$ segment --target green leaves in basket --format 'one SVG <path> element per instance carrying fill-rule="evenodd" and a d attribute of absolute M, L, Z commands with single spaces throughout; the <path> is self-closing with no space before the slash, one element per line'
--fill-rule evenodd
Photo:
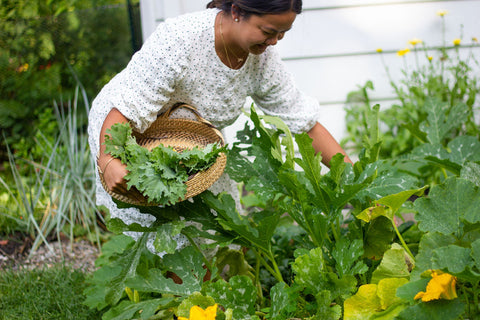
<path fill-rule="evenodd" d="M 207 169 L 214 164 L 219 154 L 226 151 L 226 147 L 223 147 L 216 143 L 209 144 L 203 148 L 196 147 L 182 152 L 177 152 L 171 147 L 166 147 L 161 144 L 150 151 L 138 144 L 132 134 L 132 129 L 128 123 L 116 123 L 107 131 L 110 135 L 106 135 L 105 139 L 106 153 L 110 153 L 114 157 L 118 158 L 126 165 L 129 172 L 125 177 L 129 189 L 135 187 L 152 202 L 163 205 L 172 204 L 177 202 L 185 196 L 187 189 L 185 184 L 190 176 Z"/>

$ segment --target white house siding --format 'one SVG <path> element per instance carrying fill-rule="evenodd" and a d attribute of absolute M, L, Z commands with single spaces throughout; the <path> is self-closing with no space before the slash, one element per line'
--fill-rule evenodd
<path fill-rule="evenodd" d="M 348 93 L 371 80 L 376 88 L 371 97 L 379 100 L 381 107 L 388 107 L 389 103 L 383 100 L 394 97 L 381 59 L 376 50 L 381 47 L 383 57 L 394 79 L 399 78 L 406 59 L 408 65 L 414 65 L 414 54 L 407 54 L 405 58 L 396 56 L 396 52 L 407 47 L 410 39 L 419 38 L 429 47 L 441 46 L 443 42 L 442 31 L 442 18 L 436 14 L 441 10 L 449 11 L 444 18 L 446 23 L 445 34 L 445 43 L 450 46 L 454 38 L 462 38 L 462 44 L 472 44 L 472 37 L 480 38 L 480 0 L 460 0 L 450 1 L 440 0 L 420 1 L 406 0 L 402 1 L 386 0 L 304 0 L 304 12 L 298 16 L 292 29 L 277 46 L 286 64 L 287 68 L 293 75 L 302 90 L 318 99 L 324 112 L 321 121 L 339 141 L 345 136 L 344 110 L 343 106 Z M 155 26 L 166 18 L 193 11 L 202 10 L 208 2 L 203 0 L 141 0 L 143 33 L 145 38 L 152 32 Z M 227 139 L 233 137 L 236 130 L 242 127 L 246 118 L 242 118 L 226 132 Z M 478 46 L 473 49 L 480 61 L 480 50 Z"/>

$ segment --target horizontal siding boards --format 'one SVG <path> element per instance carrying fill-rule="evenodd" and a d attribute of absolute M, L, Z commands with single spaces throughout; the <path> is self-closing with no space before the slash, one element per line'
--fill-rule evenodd
<path fill-rule="evenodd" d="M 449 2 L 472 1 L 477 1 L 475 0 L 360 0 L 320 0 L 303 0 L 303 6 L 304 10 L 310 10 L 327 9 L 343 7 L 351 7 L 372 6 L 376 6 L 396 4 L 403 4 L 408 3 L 419 4 L 433 2 Z"/>
<path fill-rule="evenodd" d="M 376 53 L 371 55 L 355 56 L 340 56 L 323 59 L 297 60 L 289 60 L 285 61 L 287 69 L 293 76 L 298 86 L 305 92 L 315 97 L 323 104 L 338 104 L 346 99 L 348 93 L 358 89 L 358 86 L 362 86 L 368 81 L 372 81 L 374 85 L 375 89 L 371 94 L 372 99 L 379 99 L 392 98 L 394 93 L 391 87 L 385 65 L 388 66 L 389 73 L 392 79 L 397 82 L 403 79 L 402 69 L 412 70 L 417 67 L 415 56 L 416 52 L 412 52 L 401 58 L 395 54 L 380 54 Z M 480 57 L 480 48 L 471 49 L 467 48 L 460 50 L 461 57 L 465 57 L 473 52 L 476 57 Z M 428 63 L 424 51 L 418 51 L 417 54 L 420 67 Z M 439 59 L 438 50 L 431 50 L 434 59 Z M 455 52 L 451 51 L 450 56 L 456 56 Z M 477 65 L 476 71 L 480 74 Z"/>
<path fill-rule="evenodd" d="M 358 1 L 348 1 L 335 1 L 336 5 L 342 4 L 347 6 L 340 9 L 318 10 L 306 11 L 297 18 L 294 27 L 278 45 L 282 57 L 302 90 L 318 98 L 322 103 L 333 104 L 345 100 L 348 93 L 369 80 L 373 81 L 375 88 L 374 96 L 381 99 L 393 96 L 380 55 L 376 51 L 377 47 L 384 49 L 383 57 L 394 79 L 399 79 L 406 59 L 409 65 L 415 63 L 414 54 L 410 53 L 404 58 L 396 56 L 396 51 L 407 47 L 408 39 L 421 38 L 427 46 L 438 46 L 443 43 L 442 30 L 442 19 L 436 13 L 440 10 L 448 10 L 449 13 L 445 16 L 447 45 L 451 45 L 453 39 L 463 37 L 463 44 L 472 44 L 472 37 L 480 38 L 480 20 L 475 13 L 480 12 L 480 1 L 434 1 L 426 2 L 412 1 L 408 3 L 373 6 L 360 6 Z M 304 1 L 306 8 L 320 5 L 329 6 L 332 1 Z M 418 55 L 422 58 L 420 62 L 426 63 L 423 53 Z M 434 53 L 434 49 L 428 51 Z"/>
<path fill-rule="evenodd" d="M 401 4 L 370 7 L 349 7 L 342 9 L 321 10 L 307 11 L 298 16 L 292 29 L 278 45 L 283 57 L 294 57 L 371 52 L 381 47 L 385 50 L 396 50 L 403 49 L 411 38 L 419 38 L 425 41 L 428 45 L 433 46 L 442 45 L 442 19 L 436 13 L 440 10 L 448 10 L 448 14 L 444 17 L 446 24 L 446 39 L 449 45 L 454 38 L 459 38 L 463 34 L 464 40 L 469 42 L 473 36 L 479 38 L 480 28 L 480 20 L 478 16 L 480 12 L 480 1 L 450 1 L 448 2 L 436 2 Z"/>

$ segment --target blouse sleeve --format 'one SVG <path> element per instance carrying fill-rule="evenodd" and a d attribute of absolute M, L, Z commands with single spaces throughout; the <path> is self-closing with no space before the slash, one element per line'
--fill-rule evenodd
<path fill-rule="evenodd" d="M 266 53 L 266 59 L 260 62 L 259 69 L 256 80 L 257 85 L 254 94 L 252 98 L 262 111 L 270 115 L 280 117 L 288 126 L 293 133 L 307 132 L 313 127 L 319 118 L 319 106 L 318 102 L 315 98 L 307 96 L 297 88 L 291 75 L 286 69 L 277 52 L 272 48 Z"/>
<path fill-rule="evenodd" d="M 175 86 L 175 79 L 179 79 L 186 63 L 185 52 L 182 48 L 183 42 L 181 38 L 175 34 L 174 30 L 169 30 L 168 24 L 160 24 L 155 31 L 147 40 L 142 47 L 133 57 L 125 69 L 121 72 L 119 77 L 113 81 L 109 85 L 115 86 L 115 95 L 111 96 L 113 106 L 117 108 L 126 118 L 130 120 L 133 126 L 137 131 L 142 132 L 147 129 L 156 118 L 159 111 L 169 100 Z"/>

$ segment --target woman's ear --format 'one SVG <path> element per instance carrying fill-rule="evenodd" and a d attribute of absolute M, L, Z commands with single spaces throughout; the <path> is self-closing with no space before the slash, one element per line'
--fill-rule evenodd
<path fill-rule="evenodd" d="M 240 9 L 234 4 L 233 3 L 231 7 L 231 11 L 232 19 L 236 22 L 238 22 L 240 18 Z"/>

